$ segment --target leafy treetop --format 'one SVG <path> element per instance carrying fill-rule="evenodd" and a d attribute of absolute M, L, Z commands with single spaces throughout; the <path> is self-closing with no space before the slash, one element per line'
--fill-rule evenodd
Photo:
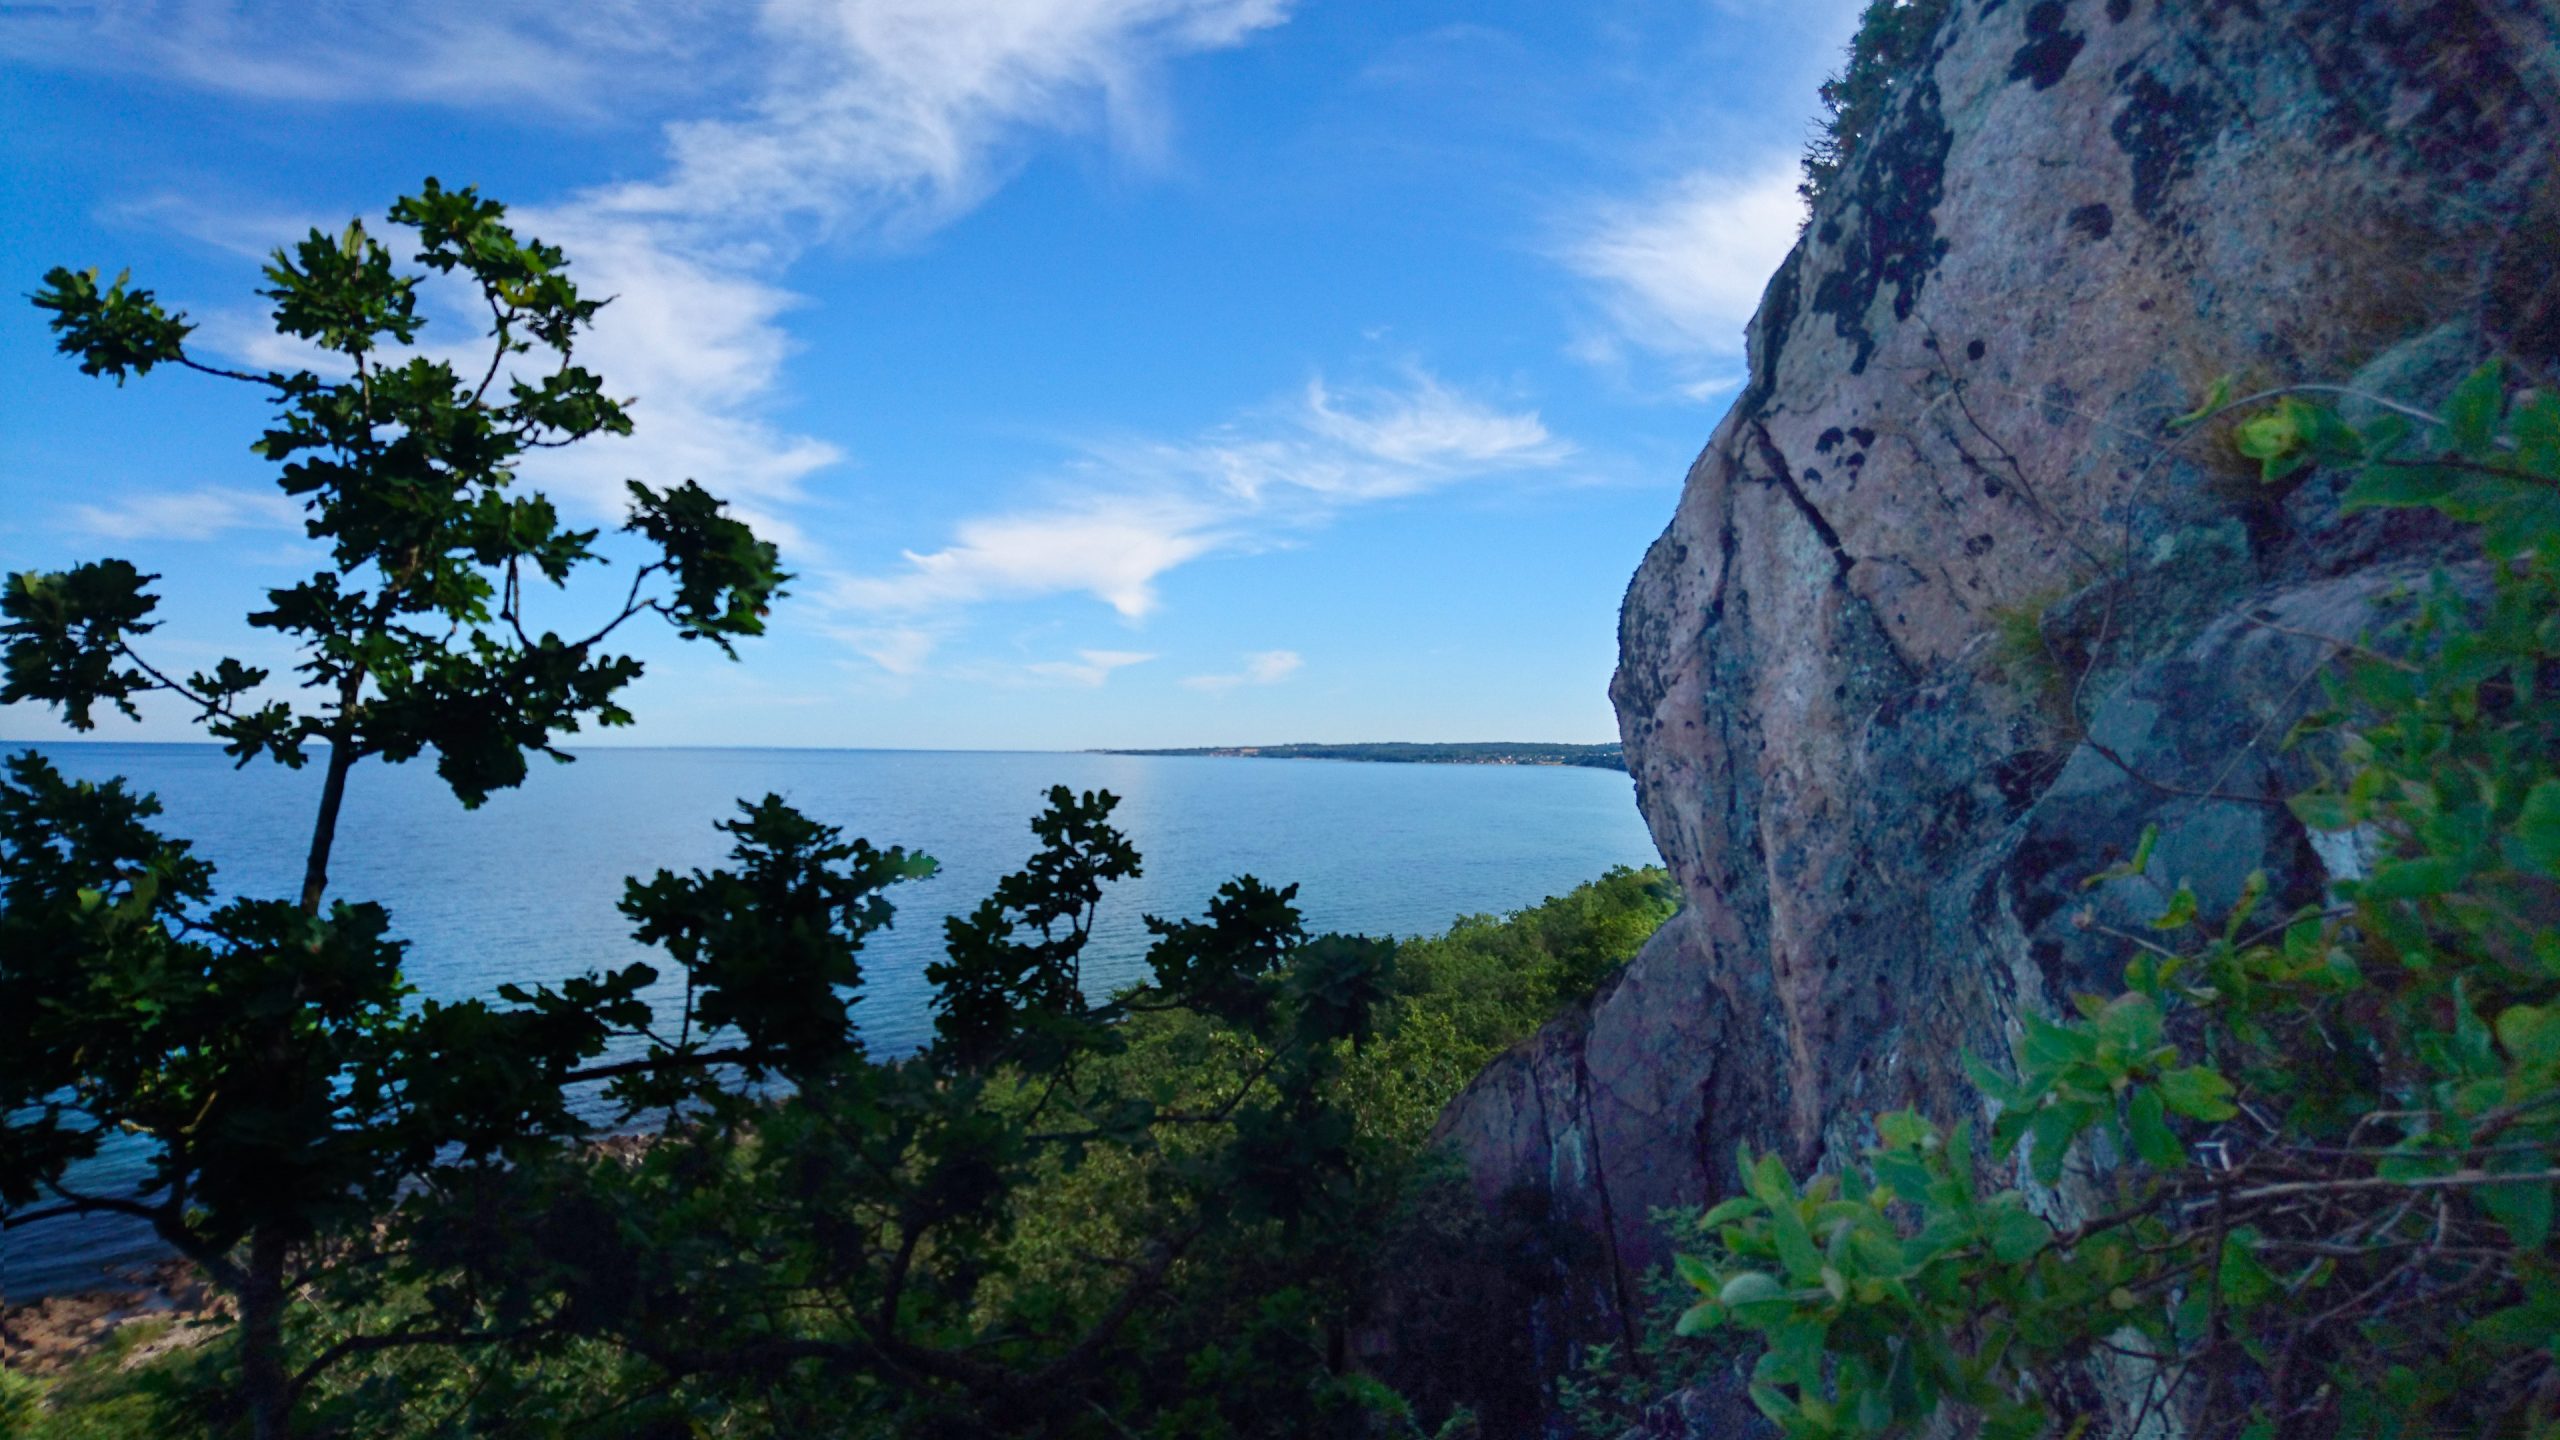
<path fill-rule="evenodd" d="M 0 595 L 0 701 L 48 703 L 85 731 L 105 705 L 135 716 L 142 696 L 173 695 L 244 764 L 261 756 L 297 769 L 325 745 L 324 775 L 298 896 L 215 901 L 212 869 L 149 825 L 157 803 L 115 784 L 73 783 L 33 753 L 10 760 L 0 794 L 0 1003 L 15 1027 L 0 1059 L 0 1209 L 11 1229 L 58 1214 L 117 1213 L 145 1221 L 240 1303 L 244 1406 L 260 1436 L 283 1435 L 300 1380 L 284 1372 L 286 1298 L 407 1189 L 442 1185 L 456 1169 L 525 1163 L 546 1142 L 583 1132 L 562 1087 L 614 1034 L 642 1024 L 647 967 L 571 982 L 539 1003 L 418 1002 L 400 975 L 403 947 L 380 905 L 331 900 L 327 877 L 349 774 L 366 758 L 402 762 L 433 750 L 438 773 L 466 807 L 526 778 L 528 759 L 584 725 L 629 723 L 618 697 L 642 665 L 605 647 L 626 622 L 648 614 L 722 649 L 757 633 L 785 578 L 774 551 L 692 480 L 663 491 L 632 481 L 628 529 L 653 552 L 599 626 L 573 638 L 531 625 L 532 591 L 605 559 L 516 473 L 526 453 L 632 430 L 627 411 L 573 355 L 605 302 L 581 295 L 558 249 L 515 235 L 498 204 L 433 182 L 391 208 L 391 223 L 415 236 L 414 264 L 461 280 L 488 313 L 488 358 L 469 372 L 420 351 L 419 281 L 359 222 L 278 251 L 263 273 L 275 331 L 313 349 L 313 368 L 246 372 L 202 362 L 187 347 L 194 326 L 124 278 L 56 268 L 35 297 L 66 355 L 119 383 L 171 366 L 263 389 L 276 412 L 254 450 L 274 463 L 331 563 L 246 618 L 299 649 L 302 697 L 268 699 L 268 672 L 230 658 L 180 679 L 141 651 L 156 623 L 150 576 L 120 558 L 10 577 Z M 121 1131 L 155 1144 L 140 1186 L 93 1194 L 73 1186 L 71 1168 Z M 756 1032 L 751 1046 L 788 1046 L 789 1034 Z M 823 976 L 779 989 L 804 1002 Z"/>

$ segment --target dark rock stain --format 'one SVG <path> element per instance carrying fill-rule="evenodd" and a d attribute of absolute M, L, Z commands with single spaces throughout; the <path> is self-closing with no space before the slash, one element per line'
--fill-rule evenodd
<path fill-rule="evenodd" d="M 2049 88 L 2064 78 L 2085 43 L 2085 35 L 2063 27 L 2067 7 L 2059 0 L 2042 0 L 2029 11 L 2026 22 L 2027 42 L 2014 53 L 2008 77 L 2011 81 L 2028 80 L 2038 92 Z"/>
<path fill-rule="evenodd" d="M 2138 214 L 2155 225 L 2166 221 L 2170 188 L 2191 174 L 2198 154 L 2225 126 L 2224 106 L 2200 85 L 2189 84 L 2172 89 L 2153 74 L 2128 65 L 2116 73 L 2124 103 L 2110 126 L 2110 133 L 2133 164 L 2132 200 Z"/>
<path fill-rule="evenodd" d="M 2132 0 L 2107 0 L 2105 12 L 2110 23 L 2121 23 L 2131 16 Z"/>
<path fill-rule="evenodd" d="M 1778 363 L 1798 310 L 1804 247 L 1800 242 L 1786 257 L 1764 291 L 1759 309 L 1754 317 L 1749 346 L 1750 378 L 1736 404 L 1744 414 L 1758 413 L 1775 389 Z"/>
<path fill-rule="evenodd" d="M 1948 247 L 1937 231 L 1934 211 L 1943 195 L 1945 164 L 1953 139 L 1941 112 L 1939 90 L 1933 77 L 1919 80 L 1897 113 L 1871 137 L 1834 221 L 1854 214 L 1856 228 L 1843 233 L 1841 254 L 1816 288 L 1810 308 L 1833 319 L 1836 335 L 1856 345 L 1848 372 L 1862 375 L 1877 345 L 1867 320 L 1874 303 L 1886 288 L 1892 289 L 1895 320 L 1907 320 L 1928 278 Z"/>
<path fill-rule="evenodd" d="M 2114 221 L 2112 208 L 2104 203 L 2094 203 L 2076 207 L 2069 213 L 2066 223 L 2070 230 L 2093 241 L 2106 239 L 2112 232 Z"/>

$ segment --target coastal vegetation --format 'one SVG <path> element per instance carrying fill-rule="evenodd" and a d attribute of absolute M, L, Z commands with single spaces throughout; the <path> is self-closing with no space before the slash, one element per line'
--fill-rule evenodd
<path fill-rule="evenodd" d="M 1145 980 L 1105 995 L 1083 983 L 1097 913 L 1142 863 L 1105 792 L 1050 791 L 1026 864 L 946 928 L 929 1045 L 889 1055 L 861 1043 L 865 946 L 930 859 L 873 845 L 769 796 L 740 803 L 724 865 L 632 880 L 623 912 L 664 962 L 429 1005 L 406 993 L 389 915 L 328 893 L 338 793 L 361 763 L 426 757 L 464 805 L 519 782 L 580 723 L 614 724 L 637 663 L 602 648 L 621 623 L 662 621 L 723 648 L 754 635 L 785 577 L 776 554 L 696 487 L 638 488 L 629 540 L 569 530 L 511 474 L 522 449 L 612 431 L 622 412 L 567 356 L 593 306 L 487 202 L 433 188 L 401 205 L 424 263 L 481 285 L 498 347 L 485 379 L 410 359 L 409 283 L 363 230 L 309 239 L 272 272 L 278 328 L 338 355 L 334 377 L 204 367 L 149 293 L 57 271 L 40 299 L 83 368 L 119 379 L 171 364 L 265 386 L 285 414 L 266 442 L 338 563 L 250 621 L 303 641 L 323 704 L 297 712 L 232 661 L 182 680 L 145 662 L 150 578 L 117 561 L 10 582 L 6 689 L 90 725 L 98 706 L 182 702 L 246 762 L 327 763 L 330 783 L 301 897 L 228 899 L 142 795 L 13 760 L 0 793 L 0 1013 L 40 1016 L 0 1067 L 0 1204 L 11 1227 L 93 1207 L 148 1219 L 225 1294 L 202 1321 L 138 1323 L 59 1374 L 0 1373 L 0 1430 L 54 1440 L 173 1434 L 1217 1437 L 1335 1435 L 1463 1440 L 1476 1418 L 1378 1357 L 1519 1362 L 1523 1434 L 1736 1433 L 1757 1413 L 1790 1440 L 1896 1436 L 2560 1436 L 2560 477 L 2560 402 L 2545 366 L 2483 366 L 2439 401 L 2324 385 L 2213 393 L 2172 428 L 2357 528 L 2352 561 L 2248 570 L 2124 644 L 2174 656 L 2204 620 L 2313 647 L 2295 690 L 2224 705 L 2257 731 L 2188 786 L 2098 742 L 2057 612 L 2119 576 L 1948 610 L 1986 628 L 1978 673 L 1922 663 L 1874 619 L 1843 524 L 1902 481 L 1840 459 L 1826 491 L 1769 431 L 1843 412 L 1821 455 L 1908 418 L 1867 360 L 1881 270 L 1949 252 L 1930 221 L 1891 258 L 1820 237 L 1773 291 L 1755 365 L 1787 339 L 1794 375 L 1735 411 L 1761 473 L 1723 465 L 1725 511 L 1684 503 L 1755 561 L 1798 540 L 1809 566 L 1630 600 L 1630 652 L 1653 625 L 1679 652 L 1628 734 L 1726 726 L 1711 748 L 1648 753 L 1686 791 L 1660 831 L 1712 910 L 1669 952 L 1703 1001 L 1595 1064 L 1574 1042 L 1628 1009 L 1686 1002 L 1612 979 L 1681 902 L 1664 872 L 1622 870 L 1536 907 L 1408 940 L 1309 933 L 1292 886 L 1239 875 L 1188 916 L 1149 917 Z M 1847 172 L 1927 221 L 1951 133 L 1936 115 L 1925 191 L 1891 174 L 1897 117 L 1933 109 L 1932 46 L 2003 7 L 1873 0 L 1803 166 L 1817 204 Z M 2270 191 L 2178 218 L 2163 199 L 2229 122 L 2140 66 L 2217 62 L 2192 32 L 2115 74 L 2135 184 L 2046 217 L 2084 239 L 2230 223 Z M 1918 741 L 1991 714 L 2038 767 L 2062 749 L 2149 804 L 2113 856 L 2058 865 L 2019 840 L 2062 784 Z M 1648 1276 L 1619 1267 L 1628 1211 L 1563 1222 L 1562 1189 L 1690 1163 L 1715 1135 L 1704 1206 L 1652 1212 L 1677 1259 Z M 2019 507 L 1950 543 L 2015 566 L 2015 532 L 2060 514 L 1949 381 L 1930 411 L 1973 428 L 2006 474 L 1958 447 L 1982 494 Z M 646 556 L 620 617 L 585 642 L 534 631 L 528 597 L 622 543 Z M 1506 1051 L 1530 1059 L 1517 1128 L 1461 1159 L 1433 1147 L 1451 1101 Z M 1291 746 L 1165 753 L 1565 764 L 1557 746 Z M 1931 282 L 1927 354 L 1986 359 L 1946 318 L 2036 312 L 1976 278 Z M 113 1129 L 161 1142 L 151 1190 L 84 1195 L 71 1167 Z M 2266 597 L 2308 575 L 2348 592 L 2368 626 L 2305 632 Z M 2114 442 L 2062 422 L 2135 402 L 2028 391 L 2074 461 Z M 2043 953 L 2064 929 L 2108 958 L 2086 995 Z M 2057 74 L 2003 33 L 1996 62 L 2025 97 Z M 1661 1143 L 1602 1154 L 1599 1094 Z M 2178 825 L 2238 805 L 2270 823 L 2179 845 Z M 2220 297 L 2176 310 L 2190 324 L 2283 326 Z M 2051 40 L 2067 7 L 2015 7 L 1997 23 Z M 2223 783 L 2293 724 L 2262 791 Z M 557 353 L 552 378 L 493 391 L 515 356 Z M 2264 864 L 2228 905 L 2198 868 Z M 2476 326 L 2433 337 L 2432 364 L 2481 351 Z M 1954 890 L 1996 861 L 2041 888 Z M 1687 585 L 1713 528 L 1666 548 Z M 2017 924 L 2017 894 L 2058 898 L 2043 929 Z M 2301 296 L 2201 271 L 2223 295 Z M 1646 1066 L 1686 1046 L 1713 1067 Z M 1956 1035 L 2002 1040 L 1956 1063 Z"/>
<path fill-rule="evenodd" d="M 262 391 L 275 416 L 255 445 L 330 552 L 329 568 L 270 593 L 248 622 L 299 650 L 300 696 L 276 699 L 266 670 L 227 657 L 180 679 L 144 655 L 157 579 L 120 558 L 12 577 L 0 602 L 7 645 L 0 700 L 49 704 L 80 731 L 148 696 L 181 706 L 240 762 L 323 767 L 322 787 L 297 895 L 216 897 L 214 869 L 151 826 L 157 803 L 118 784 L 71 783 L 33 752 L 10 759 L 0 793 L 0 1004 L 17 1028 L 0 1060 L 0 1202 L 11 1230 L 48 1217 L 110 1213 L 139 1220 L 204 1271 L 236 1307 L 241 1418 L 261 1438 L 290 1433 L 298 1395 L 343 1356 L 452 1328 L 442 1320 L 355 1338 L 329 1356 L 297 1357 L 288 1330 L 297 1295 L 339 1269 L 369 1270 L 379 1220 L 403 1192 L 447 1193 L 464 1176 L 506 1172 L 582 1131 L 564 1088 L 616 1031 L 645 1024 L 646 966 L 490 1001 L 413 1004 L 383 907 L 331 894 L 329 877 L 349 782 L 365 762 L 402 763 L 432 751 L 437 774 L 465 807 L 526 780 L 529 761 L 586 724 L 628 724 L 618 699 L 642 665 L 609 647 L 635 619 L 723 648 L 755 634 L 784 579 L 773 550 L 691 480 L 662 491 L 631 481 L 626 526 L 644 554 L 617 609 L 579 639 L 534 626 L 548 591 L 602 560 L 598 531 L 568 528 L 547 498 L 515 482 L 527 454 L 631 429 L 626 409 L 574 356 L 602 302 L 581 295 L 558 249 L 516 236 L 496 203 L 430 182 L 390 210 L 416 244 L 408 274 L 360 222 L 276 252 L 265 273 L 274 331 L 321 367 L 248 373 L 202 362 L 187 346 L 194 325 L 121 277 L 55 268 L 33 300 L 82 372 L 118 382 L 176 368 Z M 485 364 L 457 365 L 417 350 L 426 275 L 461 280 L 490 317 Z M 154 1143 L 149 1175 L 131 1194 L 73 1189 L 66 1172 L 118 1133 Z"/>
<path fill-rule="evenodd" d="M 1364 1315 L 1420 1227 L 1473 1200 L 1427 1140 L 1442 1109 L 1487 1062 L 1616 969 L 1676 907 L 1676 890 L 1661 870 L 1622 870 L 1513 915 L 1462 917 L 1443 935 L 1403 941 L 1378 1036 L 1333 1081 L 1355 1130 L 1358 1201 L 1334 1234 L 1276 1232 L 1177 1264 L 1159 1300 L 1113 1353 L 1117 1389 L 1093 1397 L 1128 1434 L 1278 1436 L 1317 1413 L 1351 1432 L 1411 1433 L 1404 1401 L 1362 1380 L 1328 1348 Z M 373 1352 L 328 1372 L 315 1383 L 311 1411 L 364 1434 L 385 1436 L 655 1434 L 889 1433 L 890 1421 L 858 1414 L 853 1393 L 719 1400 L 697 1385 L 669 1386 L 601 1341 L 578 1340 L 532 1355 L 505 1347 Z M 133 1320 L 44 1375 L 0 1372 L 0 1410 L 28 1440 L 136 1440 L 202 1424 L 236 1374 L 223 1352 L 226 1318 Z M 1086 1256 L 1127 1242 L 1163 1167 L 1197 1155 L 1170 1147 L 1151 1153 L 1089 1151 L 1078 1166 L 1053 1156 L 1019 1192 L 989 1290 L 1012 1305 L 1073 1291 L 1091 1280 Z M 1193 1017 L 1154 1012 L 1124 1021 L 1125 1051 L 1095 1060 L 1099 1082 L 1182 1106 L 1214 1100 L 1263 1058 Z M 393 1322 L 412 1296 L 397 1292 L 369 1305 L 313 1296 L 307 1344 Z M 608 1141 L 603 1153 L 624 1153 L 633 1141 Z M 1096 1434 L 1119 1433 L 1089 1414 Z"/>
<path fill-rule="evenodd" d="M 1877 126 L 1904 85 L 1919 72 L 1929 47 L 1953 7 L 1952 0 L 1869 0 L 1845 54 L 1843 68 L 1820 85 L 1818 96 L 1822 114 L 1802 153 L 1799 192 L 1809 204 L 1818 202 L 1850 164 L 1862 141 Z"/>
<path fill-rule="evenodd" d="M 83 370 L 121 381 L 170 366 L 260 388 L 279 412 L 260 442 L 332 563 L 248 618 L 300 647 L 308 706 L 274 697 L 265 672 L 229 659 L 180 679 L 147 657 L 155 578 L 118 559 L 12 578 L 5 596 L 6 698 L 52 704 L 78 729 L 151 696 L 182 705 L 242 763 L 322 764 L 325 778 L 299 894 L 235 897 L 123 782 L 74 782 L 29 752 L 0 785 L 0 1011 L 26 1021 L 0 1061 L 0 1218 L 9 1229 L 101 1211 L 142 1220 L 212 1284 L 214 1338 L 133 1366 L 109 1354 L 53 1384 L 0 1381 L 10 1423 L 37 1434 L 1268 1435 L 1419 1432 L 1408 1406 L 1349 1361 L 1345 1343 L 1413 1206 L 1449 1184 L 1424 1145 L 1438 1112 L 1487 1059 L 1602 982 L 1676 906 L 1661 873 L 1622 871 L 1510 919 L 1472 918 L 1430 942 L 1307 933 L 1290 887 L 1236 877 L 1195 918 L 1148 918 L 1147 981 L 1089 995 L 1081 967 L 1109 886 L 1141 871 L 1106 792 L 1049 791 L 1028 862 L 945 928 L 932 1042 L 915 1054 L 875 1055 L 861 1041 L 862 949 L 930 859 L 856 838 L 771 796 L 739 802 L 727 866 L 630 880 L 620 909 L 681 982 L 672 1011 L 647 1002 L 662 973 L 650 962 L 462 999 L 415 997 L 385 908 L 332 893 L 331 857 L 370 838 L 339 821 L 359 766 L 425 758 L 463 806 L 520 784 L 582 724 L 629 724 L 618 697 L 642 666 L 608 647 L 624 624 L 654 620 L 725 650 L 756 633 L 785 580 L 775 552 L 698 485 L 630 486 L 634 572 L 617 610 L 582 639 L 535 627 L 536 607 L 611 550 L 517 480 L 525 453 L 629 429 L 626 410 L 572 354 L 602 303 L 580 295 L 560 251 L 515 235 L 497 203 L 432 182 L 391 209 L 425 271 L 466 280 L 490 315 L 488 359 L 466 371 L 418 351 L 420 280 L 360 223 L 279 252 L 267 272 L 276 331 L 319 351 L 329 372 L 225 370 L 188 352 L 189 322 L 122 278 L 56 269 L 36 301 Z M 76 1167 L 118 1133 L 153 1143 L 149 1173 L 128 1193 L 86 1189 Z"/>

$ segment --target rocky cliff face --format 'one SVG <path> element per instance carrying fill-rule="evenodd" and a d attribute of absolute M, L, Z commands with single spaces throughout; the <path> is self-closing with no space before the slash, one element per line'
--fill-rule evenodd
<path fill-rule="evenodd" d="M 1608 992 L 1489 1069 L 1444 1120 L 1483 1200 L 1592 1242 L 1550 1247 L 1538 1273 L 1515 1277 L 1501 1375 L 1443 1378 L 1493 1408 L 1496 1431 L 1534 1423 L 1533 1375 L 1555 1373 L 1576 1343 L 1631 1333 L 1639 1273 L 1664 1255 L 1650 1212 L 1728 1193 L 1736 1142 L 1782 1150 L 1798 1168 L 1854 1155 L 1873 1112 L 1909 1105 L 1948 1121 L 1980 1110 L 1960 1056 L 2004 1056 L 2018 1016 L 2114 983 L 2124 956 L 2077 913 L 2134 917 L 2158 897 L 2078 885 L 2160 824 L 2155 875 L 2193 881 L 2210 910 L 2258 866 L 2303 897 L 2350 858 L 2318 854 L 2279 803 L 2304 778 L 2280 744 L 2333 647 L 2456 539 L 2405 520 L 2339 516 L 2334 475 L 2270 493 L 2210 435 L 2173 439 L 2164 424 L 2224 373 L 2252 387 L 2328 379 L 2429 401 L 2479 358 L 2499 352 L 2546 381 L 2560 374 L 2560 0 L 1962 0 L 1773 281 L 1751 328 L 1751 380 L 1689 474 L 1678 510 L 1628 591 L 1613 695 L 1642 808 L 1690 903 Z"/>

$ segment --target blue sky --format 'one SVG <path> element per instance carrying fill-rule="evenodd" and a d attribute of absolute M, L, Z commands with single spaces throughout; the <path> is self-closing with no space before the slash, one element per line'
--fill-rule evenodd
<path fill-rule="evenodd" d="M 582 359 L 637 403 L 635 437 L 547 457 L 526 476 L 584 520 L 611 520 L 623 477 L 700 480 L 783 543 L 795 590 L 738 665 L 652 638 L 625 739 L 641 743 L 1030 748 L 1407 739 L 1608 739 L 1617 600 L 1740 374 L 1740 328 L 1797 225 L 1793 161 L 1857 0 L 1584 3 L 1411 0 L 620 0 L 309 5 L 103 2 L 0 7 L 0 273 L 20 296 L 54 263 L 125 269 L 197 320 L 199 352 L 285 364 L 250 295 L 263 252 L 309 228 L 379 213 L 429 173 L 509 202 L 521 228 L 565 247 L 589 291 L 617 296 Z M 16 571 L 120 554 L 166 576 L 157 652 L 188 668 L 222 654 L 290 664 L 237 618 L 318 560 L 249 444 L 266 412 L 255 391 L 176 373 L 115 389 L 54 356 L 38 311 L 0 308 L 0 568 Z M 0 739 L 55 739 L 58 723 L 25 705 L 0 711 Z M 109 738 L 184 738 L 177 715 L 156 711 Z M 556 600 L 564 631 L 613 584 Z M 455 315 L 427 339 L 460 347 L 473 328 Z"/>

